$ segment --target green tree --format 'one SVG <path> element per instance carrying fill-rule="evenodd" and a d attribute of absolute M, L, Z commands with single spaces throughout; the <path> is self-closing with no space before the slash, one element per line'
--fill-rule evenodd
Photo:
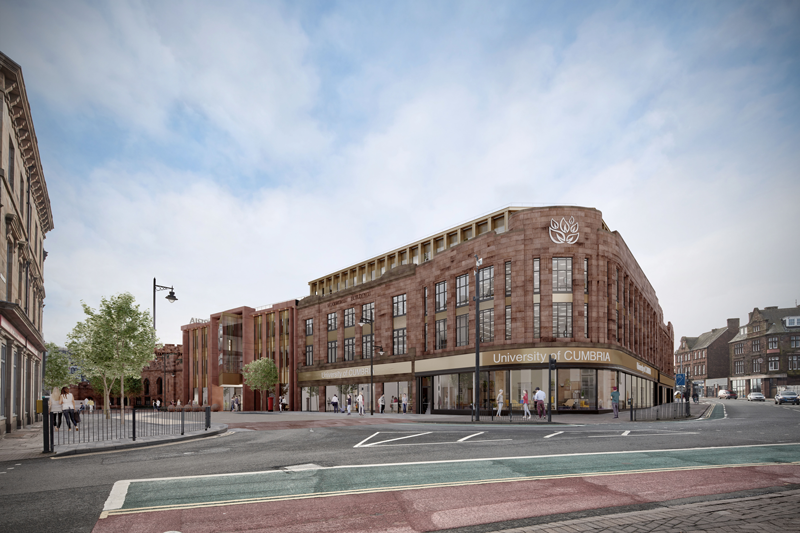
<path fill-rule="evenodd" d="M 263 358 L 254 361 L 243 366 L 242 371 L 244 382 L 247 386 L 256 391 L 262 392 L 264 403 L 261 404 L 266 406 L 266 393 L 278 383 L 278 372 L 274 361 L 268 358 Z"/>
<path fill-rule="evenodd" d="M 67 347 L 85 375 L 98 378 L 101 382 L 104 395 L 104 412 L 109 416 L 110 394 L 115 385 L 120 386 L 120 377 L 140 375 L 142 368 L 155 358 L 154 351 L 156 347 L 156 336 L 149 311 L 140 311 L 131 293 L 123 293 L 107 299 L 102 297 L 99 308 L 95 310 L 82 302 L 84 312 L 87 316 L 86 320 L 78 323 L 68 335 L 69 340 Z"/>
<path fill-rule="evenodd" d="M 70 374 L 70 355 L 53 343 L 46 343 L 47 359 L 46 358 L 44 384 L 45 388 L 48 392 L 55 387 L 59 388 L 79 383 L 79 375 L 75 374 Z"/>

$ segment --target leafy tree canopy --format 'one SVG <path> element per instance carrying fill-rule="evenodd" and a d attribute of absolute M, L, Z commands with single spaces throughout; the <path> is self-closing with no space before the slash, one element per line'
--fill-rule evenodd
<path fill-rule="evenodd" d="M 252 389 L 258 391 L 267 392 L 277 384 L 278 380 L 278 372 L 274 361 L 268 358 L 262 358 L 249 363 L 243 367 L 242 372 L 245 384 Z"/>
<path fill-rule="evenodd" d="M 59 388 L 79 383 L 79 375 L 75 374 L 70 374 L 70 361 L 69 354 L 65 352 L 54 343 L 46 343 L 47 356 L 45 366 L 44 388 L 49 392 L 54 386 Z"/>

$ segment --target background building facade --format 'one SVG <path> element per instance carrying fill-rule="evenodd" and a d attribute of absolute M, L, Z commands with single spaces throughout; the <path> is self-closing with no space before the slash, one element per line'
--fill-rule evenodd
<path fill-rule="evenodd" d="M 0 53 L 0 174 L 0 222 L 6 241 L 5 253 L 0 254 L 0 338 L 0 434 L 28 425 L 41 417 L 35 413 L 36 399 L 41 398 L 41 363 L 45 348 L 42 329 L 45 292 L 43 270 L 46 254 L 42 245 L 46 234 L 54 228 L 49 197 L 39 155 L 37 140 L 21 68 L 4 54 Z"/>
<path fill-rule="evenodd" d="M 748 323 L 740 328 L 737 335 L 728 342 L 730 367 L 731 387 L 741 398 L 752 392 L 761 392 L 768 398 L 773 397 L 780 390 L 790 387 L 800 392 L 800 307 L 788 308 L 766 307 L 762 309 L 755 308 L 749 315 Z"/>
<path fill-rule="evenodd" d="M 739 332 L 739 319 L 728 319 L 726 328 L 716 328 L 704 333 L 697 337 L 682 337 L 674 361 L 675 373 L 684 373 L 691 388 L 686 390 L 690 394 L 696 393 L 701 396 L 715 397 L 721 389 L 727 389 L 730 364 L 728 342 Z"/>
<path fill-rule="evenodd" d="M 627 405 L 646 406 L 670 401 L 674 382 L 672 364 L 673 326 L 664 323 L 656 293 L 618 233 L 610 231 L 596 209 L 573 207 L 519 208 L 510 207 L 310 282 L 310 295 L 298 302 L 298 386 L 318 389 L 320 408 L 326 408 L 330 396 L 369 391 L 370 371 L 376 384 L 372 402 L 383 394 L 388 407 L 405 394 L 415 412 L 446 412 L 470 409 L 473 399 L 476 305 L 481 346 L 480 403 L 486 406 L 502 388 L 507 401 L 520 402 L 523 388 L 546 387 L 546 356 L 558 357 L 559 367 L 553 399 L 560 412 L 609 410 L 611 387 L 618 386 Z M 483 261 L 478 270 L 476 303 L 476 256 Z"/>

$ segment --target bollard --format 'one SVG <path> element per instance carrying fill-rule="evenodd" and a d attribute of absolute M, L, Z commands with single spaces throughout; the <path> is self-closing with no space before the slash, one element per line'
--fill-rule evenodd
<path fill-rule="evenodd" d="M 49 397 L 43 396 L 43 405 L 42 409 L 43 419 L 43 453 L 49 453 L 53 451 L 52 442 L 52 438 L 53 426 L 49 409 Z"/>
<path fill-rule="evenodd" d="M 205 430 L 209 429 L 211 424 L 211 409 L 208 405 L 205 409 Z"/>
<path fill-rule="evenodd" d="M 180 411 L 181 431 L 181 435 L 184 435 L 184 427 L 185 415 L 185 411 L 181 409 Z"/>

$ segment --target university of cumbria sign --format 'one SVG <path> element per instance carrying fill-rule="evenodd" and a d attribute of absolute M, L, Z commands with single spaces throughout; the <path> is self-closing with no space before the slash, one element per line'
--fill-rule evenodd
<path fill-rule="evenodd" d="M 579 239 L 579 224 L 575 221 L 573 216 L 567 221 L 563 216 L 560 222 L 556 222 L 555 219 L 551 219 L 549 230 L 549 234 L 552 241 L 557 244 L 565 243 L 568 244 L 574 244 Z"/>

